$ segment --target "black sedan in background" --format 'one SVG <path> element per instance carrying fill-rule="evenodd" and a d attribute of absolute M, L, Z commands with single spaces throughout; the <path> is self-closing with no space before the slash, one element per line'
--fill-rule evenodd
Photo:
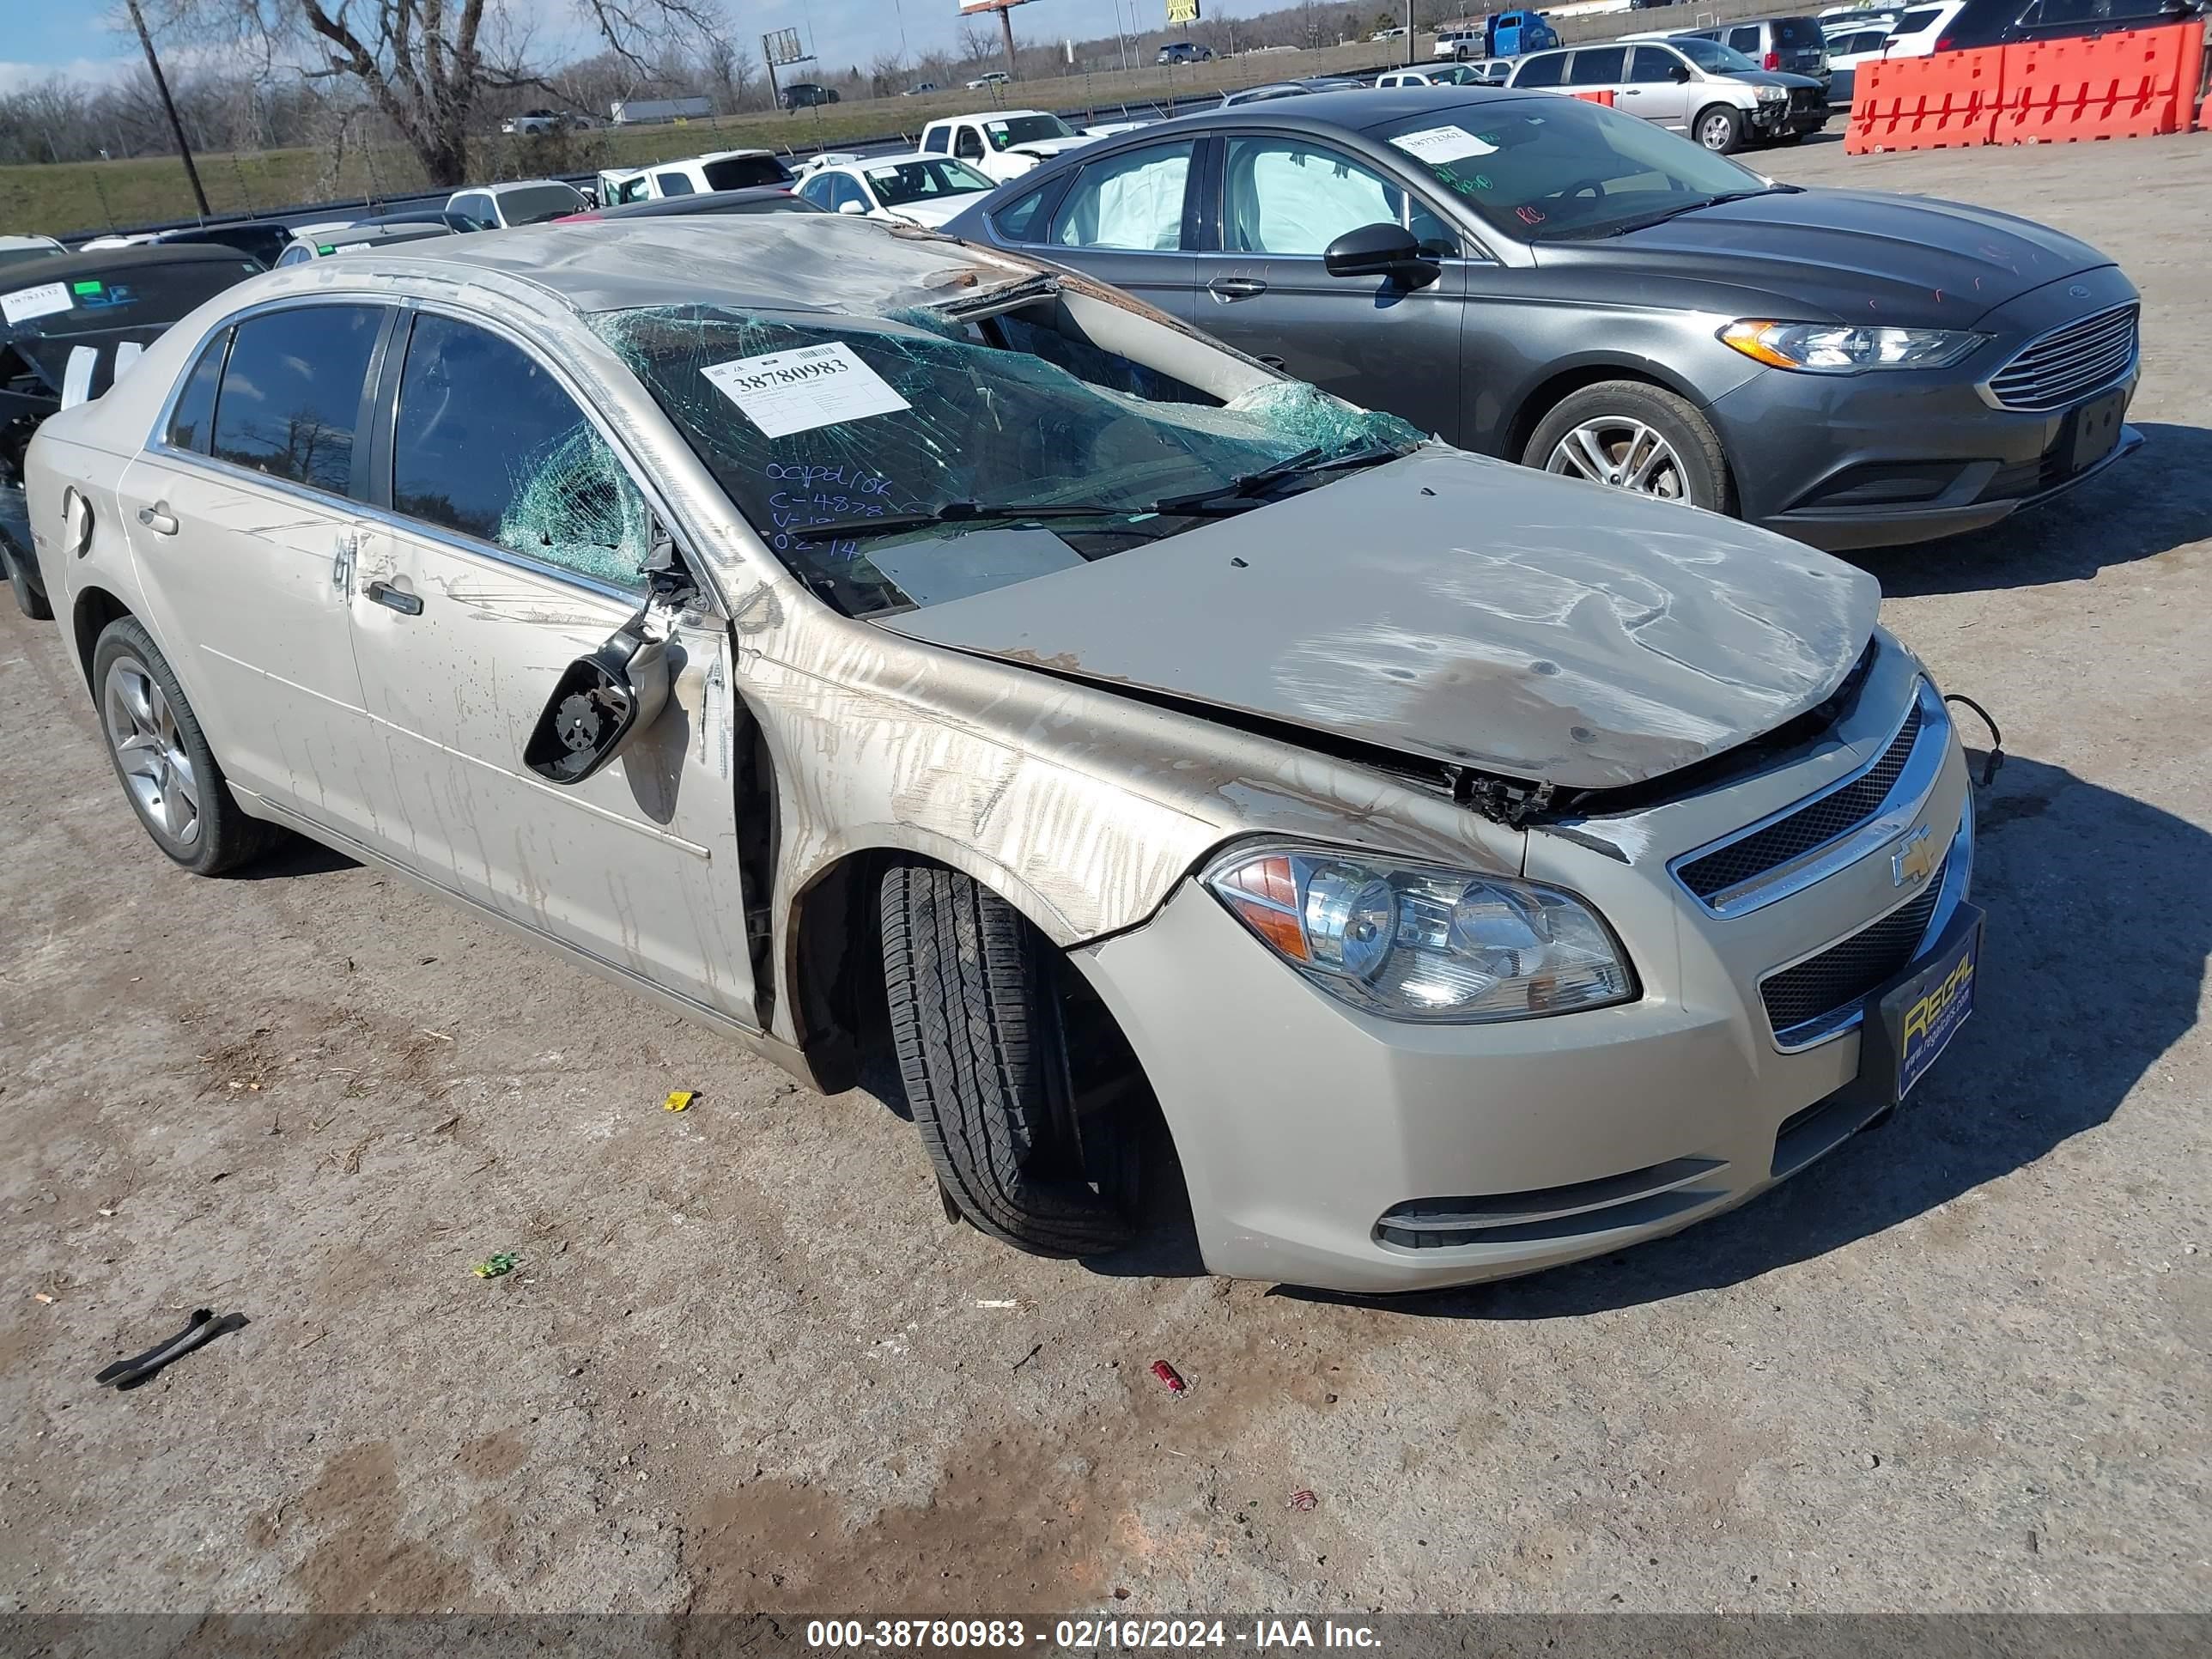
<path fill-rule="evenodd" d="M 2137 372 L 2137 291 L 2098 250 L 2025 219 L 1923 198 L 1780 185 L 1642 120 L 1553 93 L 1432 88 L 1312 94 L 1193 115 L 1088 145 L 1048 163 L 953 219 L 947 234 L 1045 257 L 1117 285 L 1297 377 L 1471 448 L 1585 479 L 1728 512 L 1830 550 L 1909 543 L 1984 526 L 2091 477 L 2142 441 L 2123 422 Z"/>
<path fill-rule="evenodd" d="M 52 617 L 29 528 L 23 489 L 23 455 L 40 423 L 62 407 L 100 396 L 137 354 L 202 302 L 264 268 L 259 260 L 228 246 L 155 244 L 48 258 L 10 270 L 0 282 L 0 560 L 20 609 L 36 620 Z"/>

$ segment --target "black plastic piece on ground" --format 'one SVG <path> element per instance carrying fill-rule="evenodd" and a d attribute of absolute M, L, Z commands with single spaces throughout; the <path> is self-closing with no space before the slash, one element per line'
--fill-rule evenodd
<path fill-rule="evenodd" d="M 95 1382 L 112 1385 L 119 1391 L 135 1388 L 152 1379 L 170 1363 L 227 1332 L 241 1328 L 251 1322 L 240 1312 L 217 1318 L 210 1309 L 195 1310 L 183 1331 L 135 1357 L 115 1362 L 96 1374 Z"/>

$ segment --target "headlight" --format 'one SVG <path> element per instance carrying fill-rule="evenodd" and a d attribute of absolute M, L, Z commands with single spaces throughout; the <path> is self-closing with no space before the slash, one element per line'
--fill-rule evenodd
<path fill-rule="evenodd" d="M 1422 1021 L 1488 1022 L 1547 1015 L 1628 1001 L 1637 994 L 1633 975 L 1607 927 L 1595 913 L 1569 894 L 1531 883 L 1313 848 L 1245 847 L 1231 850 L 1204 872 L 1203 882 L 1265 944 L 1321 986 L 1354 1007 L 1389 1018 Z"/>
<path fill-rule="evenodd" d="M 1759 103 L 1777 103 L 1788 101 L 1789 94 L 1787 88 L 1773 86 L 1760 86 L 1756 90 L 1756 97 Z"/>
<path fill-rule="evenodd" d="M 1881 326 L 1849 325 L 1745 319 L 1730 324 L 1719 332 L 1721 341 L 1763 364 L 1780 368 L 1826 373 L 1850 373 L 1878 368 L 1939 368 L 1956 364 L 1984 343 L 1987 337 L 1970 331 Z"/>

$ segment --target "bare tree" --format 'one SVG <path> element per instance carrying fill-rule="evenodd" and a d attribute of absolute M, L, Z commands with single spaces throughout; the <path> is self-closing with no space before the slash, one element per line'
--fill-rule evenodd
<path fill-rule="evenodd" d="M 482 0 L 174 0 L 175 9 L 211 34 L 307 64 L 308 80 L 350 86 L 365 94 L 414 153 L 428 180 L 437 185 L 459 185 L 469 173 L 471 120 L 486 93 L 532 86 L 564 95 L 531 64 L 528 25 L 516 24 L 508 8 Z M 607 50 L 643 77 L 654 72 L 647 55 L 669 37 L 708 39 L 728 31 L 716 0 L 579 0 L 579 9 L 592 22 Z"/>
<path fill-rule="evenodd" d="M 963 62 L 968 64 L 981 64 L 1000 52 L 1000 42 L 993 28 L 972 19 L 961 21 L 957 33 Z"/>
<path fill-rule="evenodd" d="M 713 88 L 720 112 L 728 112 L 742 109 L 747 101 L 755 70 L 754 61 L 744 46 L 720 33 L 708 39 L 700 53 L 701 69 Z"/>

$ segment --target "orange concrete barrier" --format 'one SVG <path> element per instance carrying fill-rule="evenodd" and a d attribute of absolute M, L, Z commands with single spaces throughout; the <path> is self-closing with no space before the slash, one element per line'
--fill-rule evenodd
<path fill-rule="evenodd" d="M 2161 28 L 2112 33 L 2096 39 L 2063 39 L 2003 47 L 2005 96 L 1994 127 L 1998 143 L 2067 142 L 2114 137 L 2160 136 L 2188 130 L 2193 120 L 2205 26 L 2193 22 Z"/>
<path fill-rule="evenodd" d="M 1992 143 L 1998 113 L 2003 105 L 2007 49 L 1982 49 L 1869 62 L 1858 70 L 1845 144 L 1846 154 L 1975 146 Z"/>

